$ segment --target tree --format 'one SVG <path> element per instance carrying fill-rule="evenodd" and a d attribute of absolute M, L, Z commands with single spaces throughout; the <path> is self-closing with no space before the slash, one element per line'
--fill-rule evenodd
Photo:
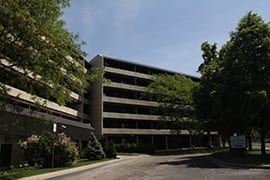
<path fill-rule="evenodd" d="M 117 157 L 117 153 L 114 142 L 112 140 L 108 140 L 108 138 L 103 136 L 100 140 L 100 142 L 104 151 L 105 154 L 107 158 L 115 158 Z"/>
<path fill-rule="evenodd" d="M 102 147 L 100 143 L 96 137 L 93 132 L 91 132 L 89 138 L 89 140 L 87 146 L 84 150 L 84 156 L 89 160 L 98 160 L 102 159 L 106 157 Z"/>
<path fill-rule="evenodd" d="M 212 45 L 207 42 L 203 42 L 201 46 L 201 50 L 203 51 L 202 57 L 204 61 L 198 68 L 198 70 L 201 74 L 200 82 L 198 87 L 194 93 L 193 97 L 194 99 L 194 104 L 196 116 L 198 120 L 198 125 L 200 129 L 208 134 L 208 146 L 212 146 L 211 145 L 210 131 L 218 131 L 227 137 L 227 133 L 232 129 L 227 128 L 226 123 L 224 123 L 224 117 L 222 113 L 221 98 L 222 93 L 221 92 L 222 88 L 221 87 L 222 81 L 221 66 L 220 53 L 217 49 L 217 45 L 215 44 Z"/>
<path fill-rule="evenodd" d="M 60 18 L 63 13 L 62 9 L 69 6 L 69 0 L 52 0 L 48 1 L 38 0 L 33 1 L 17 0 L 0 0 L 0 60 L 1 58 L 0 67 L 1 76 L 0 79 L 0 101 L 3 106 L 6 95 L 9 89 L 7 85 L 19 85 L 19 88 L 29 92 L 33 95 L 37 95 L 47 99 L 54 99 L 58 104 L 62 105 L 70 100 L 70 92 L 73 91 L 82 94 L 88 85 L 89 81 L 96 77 L 94 73 L 89 73 L 84 67 L 84 58 L 87 54 L 80 49 L 83 43 L 78 36 L 71 33 L 64 27 L 65 23 Z"/>
<path fill-rule="evenodd" d="M 253 127 L 257 129 L 261 136 L 261 153 L 265 155 L 265 135 L 270 125 L 269 119 L 270 111 L 269 97 L 270 89 L 270 25 L 264 22 L 261 17 L 254 13 L 248 12 L 240 21 L 236 30 L 231 33 L 229 41 L 222 47 L 220 51 L 216 51 L 213 56 L 215 60 L 207 61 L 205 60 L 199 69 L 202 74 L 201 88 L 199 97 L 202 99 L 205 97 L 211 97 L 209 101 L 205 100 L 210 105 L 209 109 L 215 108 L 219 111 L 213 115 L 212 111 L 210 111 L 210 115 L 205 116 L 206 118 L 211 119 L 211 117 L 215 117 L 217 122 L 221 128 L 219 129 L 228 134 L 233 132 L 242 133 L 250 132 Z M 203 49 L 207 59 L 211 59 L 211 53 L 209 53 L 209 49 Z M 218 66 L 208 73 L 209 68 L 215 67 L 214 64 Z M 202 100 L 197 102 L 203 102 Z"/>
<path fill-rule="evenodd" d="M 169 128 L 178 135 L 179 139 L 179 146 L 181 149 L 181 143 L 180 136 L 181 130 L 185 129 L 192 126 L 187 125 L 193 122 L 193 103 L 192 94 L 194 89 L 197 85 L 197 83 L 186 77 L 182 75 L 175 75 L 162 74 L 153 76 L 153 82 L 149 84 L 145 93 L 151 100 L 159 102 L 159 106 L 158 109 L 161 114 L 160 120 L 164 122 L 169 122 Z"/>

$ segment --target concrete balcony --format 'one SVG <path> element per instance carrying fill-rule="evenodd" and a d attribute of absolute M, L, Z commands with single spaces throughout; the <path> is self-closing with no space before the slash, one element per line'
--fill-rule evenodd
<path fill-rule="evenodd" d="M 103 96 L 103 101 L 106 102 L 117 103 L 121 104 L 136 105 L 146 106 L 153 107 L 158 107 L 159 104 L 156 102 L 141 100 L 131 99 L 121 98 L 113 97 Z"/>
<path fill-rule="evenodd" d="M 41 76 L 38 75 L 34 76 L 32 72 L 28 70 L 25 70 L 27 71 L 21 69 L 16 66 L 12 65 L 13 64 L 8 61 L 9 60 L 4 59 L 0 59 L 0 66 L 9 67 L 10 70 L 13 70 L 17 72 L 22 74 L 26 72 L 27 72 L 27 76 L 32 79 L 34 79 L 38 81 L 41 79 Z M 82 101 L 83 100 L 84 102 L 89 104 L 89 101 L 83 97 L 76 93 L 72 91 L 70 94 L 70 97 L 74 100 L 78 101 Z M 50 84 L 47 85 L 51 86 Z"/>
<path fill-rule="evenodd" d="M 108 87 L 119 88 L 129 90 L 139 91 L 143 92 L 145 91 L 145 87 L 141 86 L 131 85 L 122 83 L 110 82 L 112 83 L 103 84 L 103 86 Z"/>
<path fill-rule="evenodd" d="M 141 73 L 125 70 L 120 69 L 109 67 L 105 67 L 105 72 L 108 72 L 118 74 L 129 76 L 134 77 L 145 79 L 152 79 L 153 76 L 151 75 Z"/>
<path fill-rule="evenodd" d="M 90 124 L 80 122 L 73 120 L 71 120 L 61 117 L 46 113 L 37 111 L 31 109 L 20 107 L 18 112 L 18 108 L 12 107 L 14 106 L 8 106 L 10 107 L 5 107 L 4 111 L 13 113 L 16 112 L 19 114 L 17 115 L 22 115 L 32 117 L 43 120 L 47 120 L 51 122 L 60 123 L 73 126 L 76 127 L 85 129 L 94 130 L 94 128 L 89 125 Z"/>
<path fill-rule="evenodd" d="M 71 98 L 76 101 L 83 102 L 87 104 L 90 104 L 90 101 L 82 96 L 74 92 L 71 92 L 70 95 Z"/>
<path fill-rule="evenodd" d="M 104 133 L 102 134 L 119 135 L 171 135 L 173 134 L 171 130 L 167 129 L 137 129 L 119 128 L 103 128 L 102 132 Z M 182 133 L 180 134 L 189 134 L 188 131 L 184 130 L 180 132 Z"/>
<path fill-rule="evenodd" d="M 156 121 L 160 119 L 158 118 L 161 116 L 151 115 L 135 114 L 123 113 L 119 113 L 107 112 L 103 112 L 103 118 L 109 118 L 120 119 L 137 120 L 149 120 L 154 121 L 152 120 Z"/>
<path fill-rule="evenodd" d="M 34 96 L 26 92 L 8 85 L 5 85 L 5 87 L 9 89 L 7 93 L 8 93 L 9 96 L 16 98 L 20 100 L 27 101 L 25 102 L 31 103 L 35 105 L 36 103 L 40 104 L 49 109 L 55 111 L 77 117 L 89 119 L 91 118 L 87 115 L 76 110 L 65 106 L 61 106 L 56 103 L 53 102 L 40 97 Z"/>

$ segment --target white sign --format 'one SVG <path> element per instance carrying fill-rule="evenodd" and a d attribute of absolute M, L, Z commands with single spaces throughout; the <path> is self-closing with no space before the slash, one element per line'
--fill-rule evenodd
<path fill-rule="evenodd" d="M 231 149 L 245 149 L 246 147 L 246 140 L 245 136 L 230 136 L 230 141 Z"/>

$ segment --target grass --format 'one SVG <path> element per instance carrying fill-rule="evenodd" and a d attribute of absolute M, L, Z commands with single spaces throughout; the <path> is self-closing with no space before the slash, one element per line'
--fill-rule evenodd
<path fill-rule="evenodd" d="M 86 159 L 80 159 L 71 166 L 69 167 L 50 168 L 46 168 L 40 169 L 31 167 L 15 168 L 8 170 L 4 171 L 0 171 L 0 179 L 3 180 L 11 180 L 29 176 L 32 176 L 46 173 L 53 172 L 61 170 L 73 168 L 83 166 L 92 164 L 109 160 L 112 160 L 110 159 L 104 159 L 100 160 L 90 161 Z"/>
<path fill-rule="evenodd" d="M 184 149 L 178 150 L 180 149 L 175 150 L 171 150 L 161 151 L 156 152 L 155 155 L 177 155 L 188 154 L 205 153 L 210 153 L 224 151 L 228 149 L 228 148 L 217 147 L 211 148 L 203 147 L 199 147 L 201 148 L 192 148 Z"/>
<path fill-rule="evenodd" d="M 252 150 L 254 151 L 237 152 L 233 152 L 227 151 L 214 153 L 212 156 L 222 161 L 229 163 L 241 164 L 246 165 L 270 165 L 270 151 L 268 150 L 265 155 L 262 156 L 260 153 L 260 150 Z"/>

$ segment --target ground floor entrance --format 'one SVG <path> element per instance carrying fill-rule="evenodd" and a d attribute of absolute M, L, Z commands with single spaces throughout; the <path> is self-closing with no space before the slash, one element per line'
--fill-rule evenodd
<path fill-rule="evenodd" d="M 3 167 L 10 167 L 11 163 L 12 151 L 12 144 L 1 144 L 0 147 L 1 145 L 0 158 L 0 168 Z"/>
<path fill-rule="evenodd" d="M 157 150 L 174 149 L 180 148 L 197 147 L 204 147 L 209 146 L 209 142 L 211 143 L 210 146 L 220 146 L 220 138 L 217 134 L 213 134 L 209 136 L 207 135 L 179 135 L 181 136 L 173 135 L 103 135 L 105 136 L 110 140 L 111 140 L 116 144 L 135 144 L 140 146 L 144 146 L 143 145 L 147 146 L 151 145 L 153 147 Z"/>

